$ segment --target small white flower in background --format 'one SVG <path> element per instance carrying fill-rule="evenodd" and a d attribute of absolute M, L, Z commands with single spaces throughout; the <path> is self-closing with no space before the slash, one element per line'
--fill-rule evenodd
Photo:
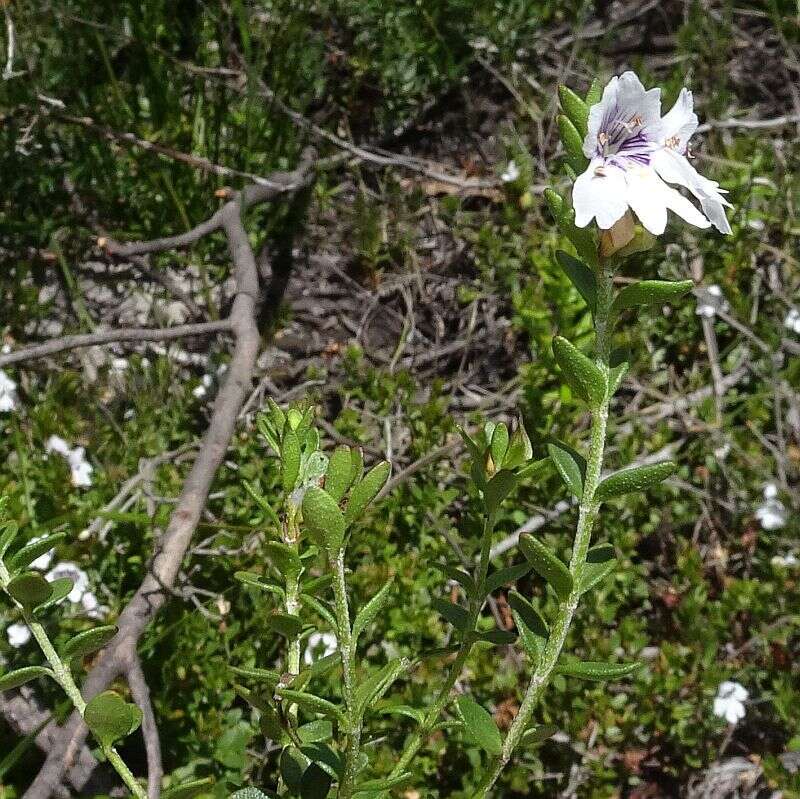
<path fill-rule="evenodd" d="M 15 623 L 7 627 L 7 635 L 9 643 L 12 647 L 18 648 L 27 644 L 31 637 L 31 633 L 29 629 L 25 624 Z"/>
<path fill-rule="evenodd" d="M 194 388 L 192 392 L 195 397 L 199 399 L 205 397 L 213 382 L 213 377 L 208 374 L 204 374 L 199 385 Z"/>
<path fill-rule="evenodd" d="M 784 321 L 784 326 L 795 333 L 800 335 L 800 311 L 794 308 L 791 308 Z"/>
<path fill-rule="evenodd" d="M 332 633 L 322 633 L 314 632 L 309 636 L 304 654 L 304 661 L 306 665 L 310 665 L 317 660 L 333 654 L 337 651 L 338 643 L 336 636 Z"/>
<path fill-rule="evenodd" d="M 0 368 L 0 412 L 10 412 L 16 409 L 16 403 L 15 394 L 17 386 L 15 382 L 9 378 L 4 371 Z"/>
<path fill-rule="evenodd" d="M 51 582 L 65 577 L 73 580 L 73 586 L 67 598 L 73 603 L 80 603 L 89 590 L 89 584 L 88 575 L 73 562 L 63 562 L 58 564 L 45 575 L 46 579 Z"/>
<path fill-rule="evenodd" d="M 111 367 L 112 371 L 117 372 L 123 372 L 128 369 L 129 364 L 127 359 L 121 357 L 117 357 L 112 360 Z"/>
<path fill-rule="evenodd" d="M 783 556 L 779 555 L 774 556 L 770 561 L 773 566 L 785 568 L 792 567 L 800 565 L 800 559 L 793 553 L 789 553 Z"/>
<path fill-rule="evenodd" d="M 49 568 L 54 555 L 54 548 L 51 549 L 38 557 L 29 564 L 30 569 L 45 570 Z M 46 537 L 43 535 L 41 536 L 37 536 L 31 539 L 28 544 L 36 543 Z"/>
<path fill-rule="evenodd" d="M 70 448 L 64 439 L 52 434 L 45 444 L 45 450 L 48 454 L 54 452 L 65 458 L 70 468 L 72 482 L 75 487 L 90 487 L 92 483 L 93 466 L 88 461 L 85 456 L 85 447 Z"/>
<path fill-rule="evenodd" d="M 764 500 L 760 506 L 755 510 L 755 516 L 761 524 L 762 528 L 769 531 L 779 529 L 786 525 L 786 509 L 782 502 L 777 498 L 777 486 L 773 483 L 768 483 L 764 489 Z"/>
<path fill-rule="evenodd" d="M 735 724 L 745 716 L 746 710 L 743 703 L 748 699 L 749 693 L 742 685 L 734 681 L 724 681 L 719 687 L 713 705 L 713 711 L 716 716 L 726 719 L 731 724 Z"/>
<path fill-rule="evenodd" d="M 702 317 L 709 318 L 713 318 L 719 311 L 726 313 L 729 309 L 729 305 L 724 297 L 720 286 L 713 284 L 701 290 L 701 295 L 698 299 L 696 310 L 696 314 Z"/>
<path fill-rule="evenodd" d="M 690 163 L 688 142 L 698 125 L 691 92 L 684 88 L 672 109 L 662 117 L 660 88 L 645 90 L 638 77 L 629 71 L 611 79 L 605 88 L 600 102 L 591 107 L 583 150 L 590 162 L 586 171 L 577 178 L 573 190 L 575 224 L 583 228 L 596 218 L 600 229 L 610 229 L 630 207 L 649 232 L 657 236 L 664 232 L 669 209 L 699 229 L 714 225 L 721 233 L 731 233 L 723 206 L 730 206 L 718 184 L 700 175 Z M 701 205 L 702 213 L 688 200 L 668 183 L 686 187 Z"/>
<path fill-rule="evenodd" d="M 503 182 L 508 183 L 516 181 L 520 176 L 521 172 L 518 166 L 514 160 L 510 160 L 505 170 L 500 177 Z"/>

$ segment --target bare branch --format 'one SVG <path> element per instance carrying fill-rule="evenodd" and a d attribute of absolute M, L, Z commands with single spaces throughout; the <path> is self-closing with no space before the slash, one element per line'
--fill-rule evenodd
<path fill-rule="evenodd" d="M 132 698 L 142 711 L 143 715 L 141 728 L 145 744 L 148 774 L 148 799 L 159 799 L 163 768 L 159 735 L 148 687 L 139 658 L 135 656 L 131 665 L 127 672 L 127 676 Z"/>
<path fill-rule="evenodd" d="M 41 358 L 74 349 L 102 344 L 127 342 L 163 341 L 222 332 L 232 331 L 234 324 L 232 318 L 218 321 L 178 326 L 167 328 L 124 328 L 96 333 L 68 336 L 0 355 L 0 367 Z"/>

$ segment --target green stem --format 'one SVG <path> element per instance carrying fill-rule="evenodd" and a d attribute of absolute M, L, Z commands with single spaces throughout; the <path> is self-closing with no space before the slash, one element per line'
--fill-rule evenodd
<path fill-rule="evenodd" d="M 61 686 L 76 709 L 83 716 L 86 708 L 86 704 L 76 684 L 68 667 L 60 658 L 41 623 L 35 619 L 30 610 L 13 600 L 20 610 L 24 620 L 52 669 L 55 680 Z M 105 746 L 101 743 L 102 751 L 133 795 L 140 799 L 147 799 L 146 792 L 136 779 L 113 746 Z M 11 576 L 4 563 L 0 560 L 0 580 L 4 589 L 8 586 Z"/>
<path fill-rule="evenodd" d="M 337 795 L 341 799 L 349 799 L 353 795 L 355 780 L 357 775 L 361 736 L 362 720 L 356 706 L 355 695 L 355 652 L 353 644 L 346 587 L 344 557 L 345 551 L 343 547 L 336 552 L 334 563 L 334 590 L 338 640 L 338 644 L 343 670 L 343 692 L 348 722 L 348 740 L 344 766 Z"/>
<path fill-rule="evenodd" d="M 287 575 L 285 583 L 285 609 L 287 614 L 294 616 L 299 616 L 300 606 L 299 600 L 300 586 L 300 575 L 293 572 Z M 297 511 L 288 501 L 289 507 L 287 528 L 284 540 L 286 544 L 299 554 L 299 530 L 297 526 Z M 299 635 L 295 635 L 288 643 L 288 655 L 287 670 L 290 675 L 298 675 L 300 671 L 300 664 L 301 652 Z M 298 705 L 292 705 L 289 709 L 288 714 L 296 728 L 298 717 Z"/>
<path fill-rule="evenodd" d="M 565 601 L 561 602 L 541 658 L 531 678 L 519 711 L 507 733 L 500 755 L 489 763 L 475 795 L 486 797 L 511 759 L 514 751 L 527 728 L 539 699 L 548 684 L 561 653 L 581 596 L 580 587 L 594 525 L 598 515 L 599 503 L 594 498 L 599 485 L 603 463 L 610 399 L 608 391 L 603 403 L 592 412 L 591 437 L 582 496 L 579 507 L 579 516 L 570 564 L 570 570 L 573 580 L 573 589 Z M 611 302 L 613 297 L 612 273 L 602 262 L 598 271 L 598 291 L 595 321 L 597 364 L 603 371 L 607 379 L 609 374 L 610 332 L 609 327 Z"/>
<path fill-rule="evenodd" d="M 473 646 L 472 638 L 466 637 L 462 642 L 459 650 L 448 671 L 446 679 L 440 689 L 434 702 L 428 710 L 422 722 L 408 740 L 400 757 L 391 773 L 390 778 L 396 777 L 404 772 L 435 725 L 449 700 L 454 686 L 464 668 Z M 477 585 L 480 586 L 485 582 L 488 572 L 494 524 L 494 516 L 488 513 L 484 521 Z M 469 629 L 475 629 L 485 598 L 471 597 L 470 602 L 470 618 Z"/>

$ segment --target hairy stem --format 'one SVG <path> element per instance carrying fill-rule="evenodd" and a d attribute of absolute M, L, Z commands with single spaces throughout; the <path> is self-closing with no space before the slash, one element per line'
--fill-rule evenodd
<path fill-rule="evenodd" d="M 13 600 L 21 612 L 22 616 L 51 668 L 55 679 L 65 692 L 75 708 L 83 716 L 86 708 L 86 704 L 73 678 L 68 666 L 64 663 L 56 651 L 44 627 L 34 616 L 30 610 Z M 139 783 L 113 746 L 101 745 L 103 753 L 133 795 L 140 799 L 147 799 L 146 791 Z M 4 589 L 8 586 L 11 576 L 5 564 L 0 560 L 0 580 Z"/>
<path fill-rule="evenodd" d="M 357 774 L 362 722 L 360 715 L 357 711 L 355 696 L 355 653 L 353 645 L 346 586 L 344 557 L 345 551 L 343 547 L 336 552 L 334 563 L 334 590 L 339 652 L 342 660 L 344 686 L 343 691 L 348 721 L 348 741 L 344 767 L 338 790 L 338 798 L 349 799 L 353 794 L 355 779 Z"/>
<path fill-rule="evenodd" d="M 566 600 L 561 602 L 546 645 L 530 681 L 520 708 L 505 738 L 500 755 L 489 762 L 475 796 L 487 796 L 511 758 L 528 726 L 537 703 L 548 684 L 561 653 L 581 596 L 580 588 L 592 533 L 599 509 L 595 496 L 600 480 L 603 463 L 610 398 L 608 391 L 603 403 L 592 412 L 591 437 L 582 496 L 579 507 L 579 516 L 569 569 L 573 579 L 573 588 Z M 598 291 L 595 324 L 597 358 L 596 362 L 608 380 L 609 372 L 610 334 L 609 326 L 612 297 L 612 271 L 601 262 L 597 275 Z"/>
<path fill-rule="evenodd" d="M 422 722 L 409 738 L 400 757 L 389 777 L 396 777 L 404 772 L 435 725 L 449 700 L 454 686 L 465 666 L 474 642 L 468 637 L 463 640 L 455 658 L 451 664 L 444 682 L 438 692 L 435 700 L 428 710 Z M 493 515 L 487 514 L 484 521 L 481 549 L 481 557 L 478 569 L 478 587 L 485 582 L 488 572 L 494 524 Z M 485 598 L 472 597 L 470 601 L 470 620 L 469 629 L 475 629 Z"/>

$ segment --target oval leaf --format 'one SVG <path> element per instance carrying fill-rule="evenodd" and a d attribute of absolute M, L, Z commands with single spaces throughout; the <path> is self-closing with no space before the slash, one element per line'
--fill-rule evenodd
<path fill-rule="evenodd" d="M 431 604 L 434 609 L 457 629 L 463 632 L 468 631 L 470 616 L 466 609 L 458 605 L 439 599 L 434 599 Z"/>
<path fill-rule="evenodd" d="M 338 503 L 342 499 L 352 483 L 355 469 L 350 448 L 344 445 L 337 448 L 330 457 L 325 478 L 324 490 Z"/>
<path fill-rule="evenodd" d="M 605 398 L 607 386 L 603 373 L 598 366 L 571 343 L 561 336 L 556 336 L 553 342 L 553 350 L 555 358 L 563 373 L 565 379 L 576 395 L 588 403 L 589 407 L 593 409 L 599 408 Z"/>
<path fill-rule="evenodd" d="M 203 793 L 209 793 L 209 790 L 213 784 L 213 778 L 206 777 L 181 784 L 161 792 L 161 799 L 190 799 Z M 252 796 L 245 799 L 259 799 L 256 797 Z M 260 794 L 260 790 L 255 792 Z M 243 793 L 241 791 L 236 793 Z"/>
<path fill-rule="evenodd" d="M 311 694 L 286 688 L 279 685 L 275 689 L 277 694 L 283 699 L 298 705 L 302 708 L 309 712 L 326 716 L 337 721 L 343 729 L 347 729 L 347 723 L 344 715 L 341 709 L 329 701 Z"/>
<path fill-rule="evenodd" d="M 557 120 L 558 124 L 560 137 L 566 153 L 568 163 L 576 173 L 583 172 L 588 164 L 588 160 L 583 152 L 583 139 L 575 126 L 566 115 L 559 115 Z"/>
<path fill-rule="evenodd" d="M 91 731 L 104 747 L 109 747 L 116 741 L 129 735 L 137 729 L 141 723 L 142 717 L 142 712 L 136 705 L 126 702 L 120 695 L 113 691 L 105 691 L 92 699 L 86 706 L 84 713 L 84 720 Z"/>
<path fill-rule="evenodd" d="M 501 469 L 509 444 L 509 434 L 507 424 L 500 422 L 495 427 L 491 439 L 490 448 L 492 459 L 497 469 Z"/>
<path fill-rule="evenodd" d="M 301 449 L 299 440 L 297 434 L 291 427 L 287 427 L 284 432 L 281 444 L 281 476 L 283 488 L 286 493 L 290 493 L 294 488 L 299 474 L 301 462 Z"/>
<path fill-rule="evenodd" d="M 101 649 L 115 636 L 118 631 L 117 627 L 113 625 L 99 627 L 79 633 L 67 641 L 62 650 L 62 654 L 65 659 L 82 656 Z"/>
<path fill-rule="evenodd" d="M 15 577 L 10 581 L 6 589 L 11 596 L 24 607 L 33 608 L 47 601 L 52 595 L 52 586 L 39 572 L 26 572 Z"/>
<path fill-rule="evenodd" d="M 299 557 L 296 551 L 284 543 L 274 541 L 264 543 L 264 551 L 268 558 L 279 573 L 290 579 L 296 579 L 300 576 L 302 569 L 302 565 Z"/>
<path fill-rule="evenodd" d="M 638 663 L 619 664 L 590 661 L 568 661 L 556 665 L 556 673 L 591 681 L 604 681 L 616 679 L 628 675 L 640 668 L 642 664 Z"/>
<path fill-rule="evenodd" d="M 0 675 L 0 692 L 18 687 L 40 677 L 45 676 L 55 677 L 53 673 L 49 668 L 38 666 L 31 666 L 22 668 Z"/>
<path fill-rule="evenodd" d="M 38 614 L 40 612 L 59 603 L 70 594 L 74 586 L 74 582 L 71 578 L 66 577 L 59 578 L 50 582 L 51 594 L 47 600 L 35 608 L 34 612 Z"/>
<path fill-rule="evenodd" d="M 547 447 L 549 455 L 564 483 L 573 495 L 579 500 L 583 497 L 583 477 L 580 466 L 569 451 L 561 447 L 554 444 L 548 444 Z"/>
<path fill-rule="evenodd" d="M 483 596 L 487 595 L 504 585 L 508 583 L 514 582 L 529 573 L 533 567 L 527 559 L 525 561 L 496 571 L 489 575 L 483 587 Z"/>
<path fill-rule="evenodd" d="M 7 565 L 10 572 L 17 572 L 27 567 L 35 560 L 42 555 L 46 553 L 65 538 L 66 533 L 57 533 L 43 538 L 40 540 L 29 544 L 23 547 L 18 551 L 8 560 Z"/>
<path fill-rule="evenodd" d="M 359 519 L 367 507 L 377 495 L 387 482 L 391 472 L 391 466 L 387 461 L 383 461 L 370 470 L 358 484 L 352 489 L 345 513 L 345 520 L 348 525 Z"/>
<path fill-rule="evenodd" d="M 268 618 L 268 624 L 270 628 L 287 638 L 291 640 L 298 636 L 303 627 L 301 620 L 297 616 L 281 612 L 273 612 Z"/>
<path fill-rule="evenodd" d="M 299 791 L 301 799 L 324 799 L 328 795 L 332 782 L 331 776 L 317 764 L 312 762 L 304 771 L 299 786 Z"/>
<path fill-rule="evenodd" d="M 538 574 L 548 582 L 562 601 L 566 600 L 572 591 L 573 583 L 571 575 L 565 564 L 548 549 L 543 543 L 526 533 L 520 536 L 519 543 L 523 553 L 531 563 Z"/>
<path fill-rule="evenodd" d="M 353 623 L 352 634 L 353 641 L 356 642 L 359 636 L 384 608 L 388 600 L 389 594 L 393 586 L 394 577 L 391 577 L 371 599 L 359 610 Z"/>
<path fill-rule="evenodd" d="M 315 541 L 320 545 L 332 551 L 338 551 L 343 544 L 346 524 L 345 518 L 334 499 L 322 489 L 312 485 L 306 491 L 302 505 L 304 523 Z"/>
<path fill-rule="evenodd" d="M 611 475 L 601 482 L 594 497 L 599 501 L 603 501 L 630 493 L 643 491 L 660 483 L 675 473 L 677 466 L 674 462 L 668 461 L 660 463 L 624 469 Z"/>
<path fill-rule="evenodd" d="M 515 473 L 508 470 L 503 470 L 498 472 L 489 480 L 484 489 L 484 502 L 488 512 L 491 514 L 497 510 L 502 502 L 517 486 L 519 479 Z"/>
<path fill-rule="evenodd" d="M 613 318 L 623 311 L 632 307 L 642 305 L 662 305 L 671 303 L 682 297 L 692 289 L 694 285 L 692 280 L 680 281 L 645 280 L 628 285 L 620 291 L 613 301 L 610 313 Z"/>
<path fill-rule="evenodd" d="M 559 85 L 558 90 L 559 102 L 564 113 L 571 121 L 582 137 L 586 135 L 588 128 L 589 107 L 585 101 L 569 88 L 563 85 Z"/>
<path fill-rule="evenodd" d="M 597 585 L 614 569 L 617 564 L 614 548 L 609 543 L 591 548 L 588 552 L 586 561 L 583 568 L 580 583 L 580 590 L 583 594 Z"/>
<path fill-rule="evenodd" d="M 473 743 L 479 746 L 491 755 L 498 755 L 502 750 L 502 737 L 491 715 L 483 708 L 470 698 L 465 696 L 460 696 L 457 700 L 457 706 L 464 721 L 466 737 Z"/>
<path fill-rule="evenodd" d="M 563 251 L 559 250 L 556 254 L 556 258 L 559 264 L 586 303 L 592 314 L 596 312 L 597 294 L 597 285 L 595 275 L 585 263 Z"/>

